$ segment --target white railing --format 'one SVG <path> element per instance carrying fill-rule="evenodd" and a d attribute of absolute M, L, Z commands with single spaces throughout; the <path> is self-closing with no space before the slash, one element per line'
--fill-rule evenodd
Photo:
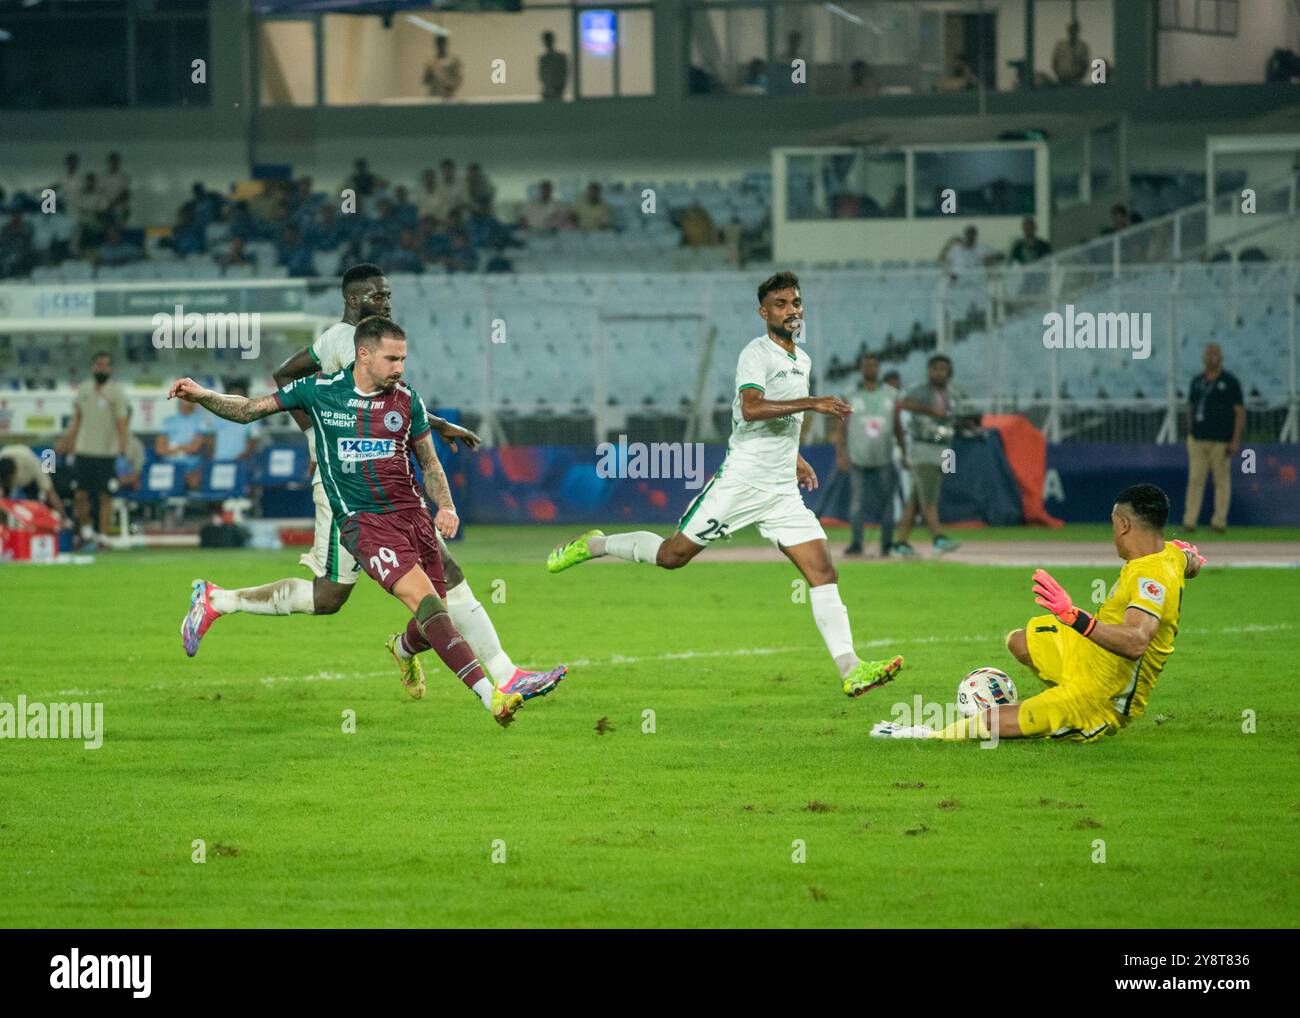
<path fill-rule="evenodd" d="M 1204 201 L 1068 249 L 1044 259 L 1050 263 L 1065 266 L 1108 267 L 1116 278 L 1128 265 L 1174 262 L 1200 258 L 1220 246 L 1275 227 L 1278 216 L 1294 217 L 1297 209 L 1297 174 L 1291 174 L 1255 189 L 1255 212 L 1243 212 L 1241 191 L 1222 192 L 1211 201 Z M 1285 256 L 1296 257 L 1293 238 Z"/>

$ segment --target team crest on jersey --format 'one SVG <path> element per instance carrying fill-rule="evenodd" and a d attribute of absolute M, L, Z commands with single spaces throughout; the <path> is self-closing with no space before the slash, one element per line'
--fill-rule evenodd
<path fill-rule="evenodd" d="M 403 419 L 401 414 L 397 410 L 392 410 L 385 414 L 384 423 L 388 430 L 395 433 L 401 431 L 403 426 Z"/>
<path fill-rule="evenodd" d="M 1156 604 L 1163 604 L 1165 599 L 1165 587 L 1161 584 L 1151 579 L 1144 578 L 1140 578 L 1138 584 L 1142 597 Z"/>
<path fill-rule="evenodd" d="M 396 443 L 394 439 L 340 437 L 337 441 L 338 458 L 342 462 L 357 462 L 388 458 L 394 455 Z"/>

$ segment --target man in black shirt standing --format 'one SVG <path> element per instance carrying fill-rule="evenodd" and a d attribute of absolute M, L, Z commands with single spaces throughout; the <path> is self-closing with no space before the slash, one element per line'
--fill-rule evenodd
<path fill-rule="evenodd" d="M 1245 422 L 1245 412 L 1241 385 L 1236 377 L 1222 368 L 1222 352 L 1216 343 L 1208 343 L 1203 352 L 1204 373 L 1194 377 L 1189 390 L 1188 429 L 1189 477 L 1185 503 L 1184 530 L 1194 531 L 1200 512 L 1207 473 L 1213 473 L 1215 495 L 1211 529 L 1219 534 L 1226 530 L 1231 488 L 1231 461 L 1239 450 Z"/>

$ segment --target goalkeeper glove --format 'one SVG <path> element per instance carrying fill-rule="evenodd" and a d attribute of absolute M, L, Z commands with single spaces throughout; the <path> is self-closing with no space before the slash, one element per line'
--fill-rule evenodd
<path fill-rule="evenodd" d="M 1087 612 L 1073 606 L 1070 596 L 1045 570 L 1037 569 L 1033 575 L 1034 584 L 1033 591 L 1036 603 L 1050 611 L 1055 617 L 1075 630 L 1085 637 L 1089 635 L 1095 626 L 1097 620 Z"/>
<path fill-rule="evenodd" d="M 1188 542 L 1181 540 L 1175 540 L 1170 543 L 1197 560 L 1198 568 L 1206 564 L 1207 558 L 1200 554 L 1198 548 L 1194 545 Z"/>

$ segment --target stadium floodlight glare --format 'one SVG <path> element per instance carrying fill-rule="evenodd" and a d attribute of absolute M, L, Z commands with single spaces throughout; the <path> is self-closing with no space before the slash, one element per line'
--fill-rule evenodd
<path fill-rule="evenodd" d="M 853 14 L 836 4 L 827 2 L 823 4 L 824 8 L 830 12 L 837 15 L 854 24 L 861 26 L 866 24 L 865 20 L 860 16 Z"/>
<path fill-rule="evenodd" d="M 443 27 L 428 21 L 416 15 L 407 15 L 405 20 L 435 35 L 449 37 L 450 33 L 447 29 Z"/>

